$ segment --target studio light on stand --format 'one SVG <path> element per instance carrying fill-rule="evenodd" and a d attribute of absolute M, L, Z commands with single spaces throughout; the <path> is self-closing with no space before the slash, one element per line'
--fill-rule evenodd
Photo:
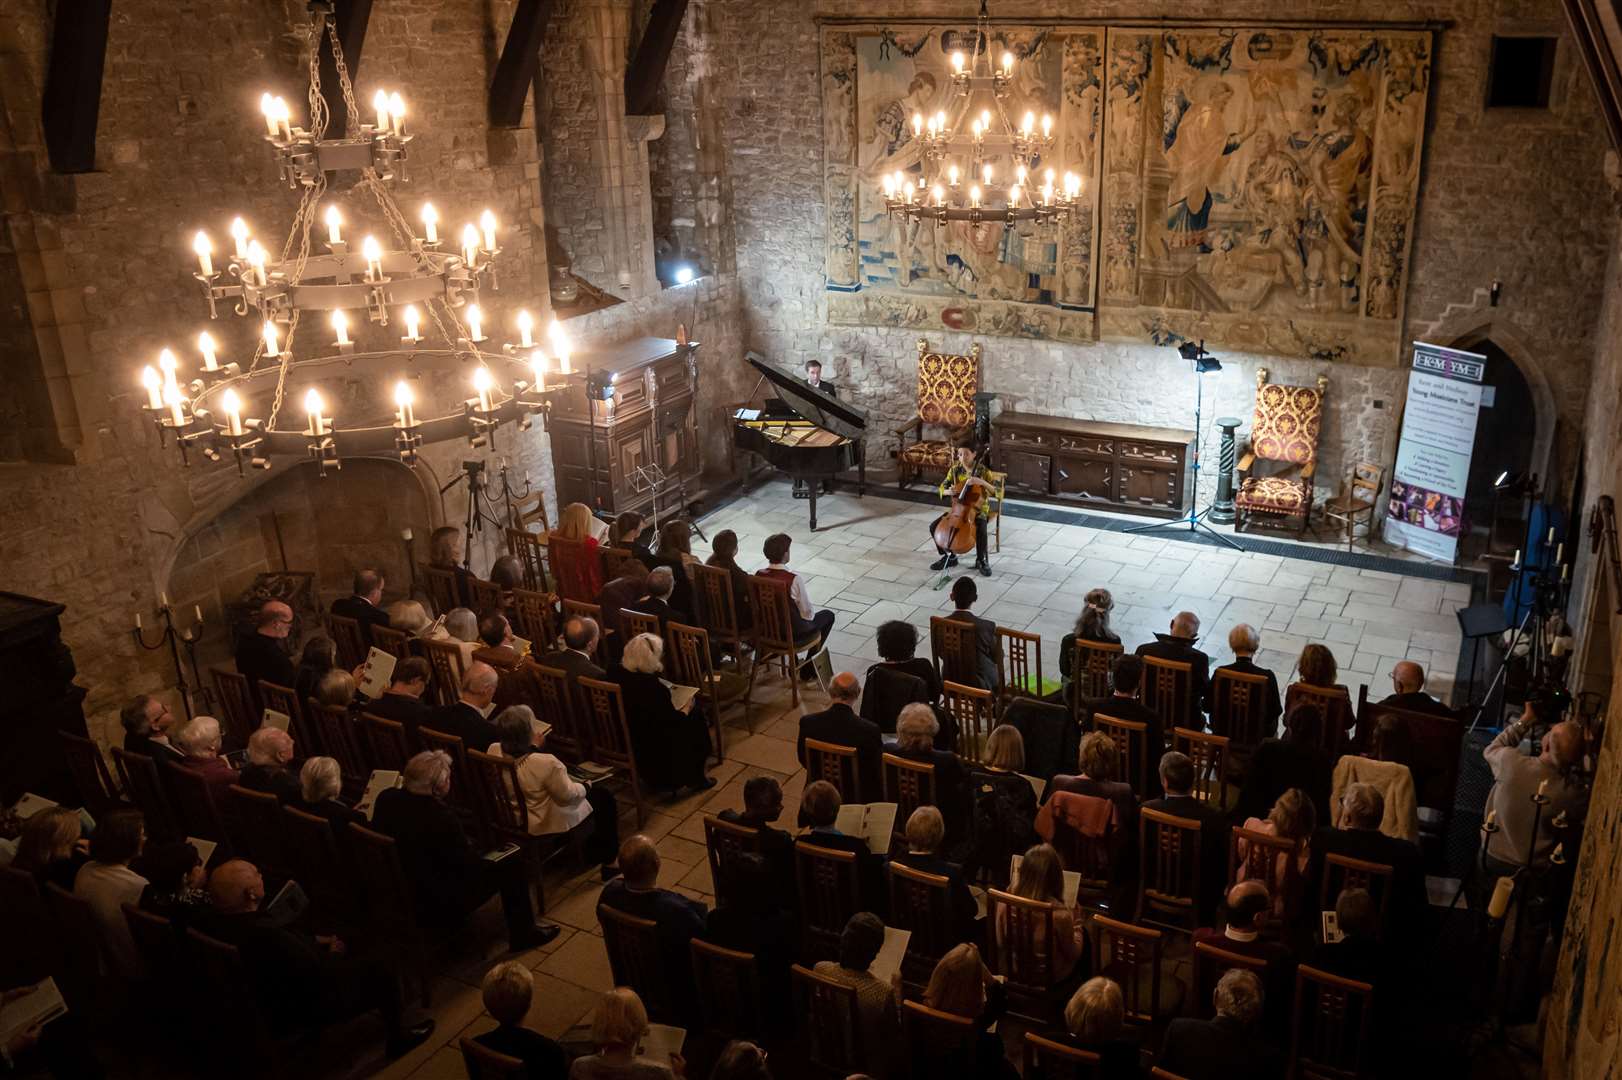
<path fill-rule="evenodd" d="M 1218 359 L 1206 351 L 1202 340 L 1197 344 L 1186 340 L 1177 347 L 1182 358 L 1193 362 L 1196 380 L 1196 401 L 1191 489 L 1187 513 L 1172 521 L 1158 522 L 1137 526 L 1123 530 L 1129 534 L 1186 524 L 1191 534 L 1201 530 L 1224 545 L 1243 552 L 1243 547 L 1232 539 L 1214 530 L 1203 519 L 1212 509 L 1197 510 L 1202 431 L 1203 395 L 1203 376 L 1221 370 L 1222 366 Z"/>

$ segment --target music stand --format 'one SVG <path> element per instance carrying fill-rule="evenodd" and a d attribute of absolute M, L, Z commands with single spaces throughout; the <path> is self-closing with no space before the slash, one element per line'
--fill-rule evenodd
<path fill-rule="evenodd" d="M 1476 676 L 1482 640 L 1502 634 L 1510 628 L 1509 620 L 1505 615 L 1501 603 L 1480 603 L 1456 610 L 1456 616 L 1463 637 L 1471 642 L 1470 687 L 1466 705 L 1473 705 L 1476 691 Z"/>

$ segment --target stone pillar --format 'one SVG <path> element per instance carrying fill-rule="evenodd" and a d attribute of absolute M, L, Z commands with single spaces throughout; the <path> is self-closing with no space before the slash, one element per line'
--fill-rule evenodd
<path fill-rule="evenodd" d="M 1213 523 L 1230 524 L 1236 520 L 1233 479 L 1236 457 L 1236 429 L 1243 423 L 1242 419 L 1233 417 L 1219 417 L 1215 423 L 1222 432 L 1219 453 L 1219 471 L 1215 500 L 1208 516 Z"/>

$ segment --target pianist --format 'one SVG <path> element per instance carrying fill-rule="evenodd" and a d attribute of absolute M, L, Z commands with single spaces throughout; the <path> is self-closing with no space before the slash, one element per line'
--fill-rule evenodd
<path fill-rule="evenodd" d="M 820 360 L 812 358 L 805 365 L 807 382 L 811 387 L 820 391 L 830 397 L 838 398 L 838 392 L 834 384 L 822 380 L 822 364 Z"/>
<path fill-rule="evenodd" d="M 958 442 L 955 450 L 956 458 L 939 487 L 939 494 L 956 500 L 970 485 L 979 485 L 985 488 L 975 509 L 975 529 L 976 561 L 974 569 L 982 576 L 991 576 L 987 552 L 987 528 L 992 490 L 984 463 L 977 461 L 975 444 L 971 439 Z M 940 571 L 957 565 L 959 557 L 936 544 L 939 559 L 930 565 L 930 570 Z M 941 518 L 937 518 L 929 526 L 932 535 Z"/>

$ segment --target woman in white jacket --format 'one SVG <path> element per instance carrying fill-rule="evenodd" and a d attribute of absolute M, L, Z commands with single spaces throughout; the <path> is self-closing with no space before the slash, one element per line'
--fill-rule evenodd
<path fill-rule="evenodd" d="M 571 778 L 564 762 L 540 749 L 550 727 L 538 721 L 529 705 L 512 705 L 501 712 L 494 721 L 500 741 L 489 746 L 487 753 L 514 759 L 525 802 L 528 833 L 538 836 L 568 833 L 578 829 L 586 830 L 585 857 L 601 865 L 603 880 L 609 880 L 620 872 L 613 866 L 619 846 L 616 800 L 606 788 L 582 784 Z"/>

